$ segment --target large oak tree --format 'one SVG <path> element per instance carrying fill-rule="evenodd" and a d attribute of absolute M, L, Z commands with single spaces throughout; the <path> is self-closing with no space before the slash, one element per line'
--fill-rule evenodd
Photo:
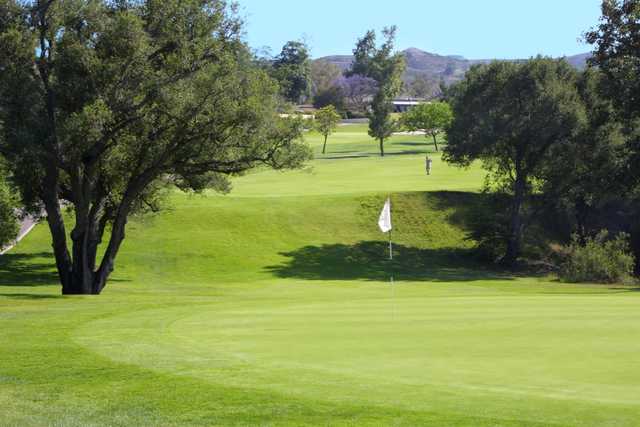
<path fill-rule="evenodd" d="M 448 145 L 445 149 L 444 159 L 452 163 L 465 166 L 476 160 L 481 160 L 496 185 L 510 194 L 512 198 L 506 253 L 503 258 L 504 264 L 513 265 L 521 254 L 523 227 L 523 205 L 527 196 L 531 194 L 537 179 L 543 175 L 545 162 L 552 148 L 572 142 L 579 134 L 586 120 L 585 110 L 577 88 L 578 74 L 566 61 L 541 58 L 536 58 L 523 63 L 495 62 L 485 66 L 476 66 L 469 71 L 465 80 L 453 88 L 451 102 L 455 118 L 448 130 Z"/>
<path fill-rule="evenodd" d="M 5 154 L 27 206 L 46 211 L 58 273 L 64 294 L 99 294 L 105 286 L 124 238 L 128 218 L 133 214 L 157 209 L 160 190 L 174 185 L 186 190 L 201 191 L 209 187 L 221 192 L 229 189 L 228 177 L 261 165 L 277 168 L 299 167 L 309 155 L 308 147 L 300 141 L 301 128 L 298 122 L 280 120 L 275 113 L 279 88 L 264 72 L 252 66 L 254 62 L 240 36 L 242 28 L 234 7 L 223 0 L 48 0 L 30 1 L 0 0 L 0 121 L 4 124 L 1 151 Z M 68 205 L 72 219 L 62 212 Z"/>

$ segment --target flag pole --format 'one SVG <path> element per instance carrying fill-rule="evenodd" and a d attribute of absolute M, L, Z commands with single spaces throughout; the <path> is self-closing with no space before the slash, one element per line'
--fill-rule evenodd
<path fill-rule="evenodd" d="M 392 228 L 389 231 L 389 250 L 390 270 L 390 282 L 392 294 L 392 318 L 395 322 L 396 315 L 395 298 L 395 288 L 393 270 L 393 256 L 392 233 Z M 390 202 L 390 212 L 391 210 L 391 197 L 390 193 L 388 198 Z"/>
<path fill-rule="evenodd" d="M 389 237 L 389 265 L 390 281 L 392 296 L 393 317 L 395 320 L 395 290 L 393 272 L 393 261 L 392 224 L 391 216 L 392 218 L 391 194 L 389 194 L 379 218 L 378 223 L 380 230 L 384 233 L 388 233 Z"/>
<path fill-rule="evenodd" d="M 390 260 L 393 260 L 393 255 L 392 236 L 392 227 L 389 231 L 389 250 Z M 391 196 L 389 193 L 388 197 L 390 208 L 390 213 L 391 211 L 392 206 L 391 203 Z"/>

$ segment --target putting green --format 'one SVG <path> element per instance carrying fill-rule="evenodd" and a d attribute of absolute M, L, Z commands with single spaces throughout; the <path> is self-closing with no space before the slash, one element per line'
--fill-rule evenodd
<path fill-rule="evenodd" d="M 425 147 L 422 137 L 397 136 L 388 147 L 389 157 L 377 158 L 376 146 L 358 126 L 342 128 L 330 141 L 330 154 L 311 163 L 312 170 L 287 173 L 260 171 L 237 179 L 232 195 L 199 197 L 173 193 L 168 212 L 131 224 L 112 282 L 100 298 L 58 297 L 46 228 L 39 227 L 0 263 L 0 425 L 278 425 L 635 426 L 640 418 L 640 370 L 634 362 L 640 350 L 640 294 L 626 286 L 564 285 L 549 277 L 517 277 L 487 269 L 471 259 L 474 243 L 467 239 L 467 226 L 482 203 L 482 171 L 476 167 L 463 171 L 445 166 L 436 153 L 435 175 L 427 178 L 422 171 Z M 387 243 L 376 227 L 377 214 L 388 192 L 393 194 L 396 260 L 386 261 Z M 308 138 L 318 153 L 321 140 L 313 134 Z M 389 286 L 389 274 L 395 276 L 395 287 Z"/>
<path fill-rule="evenodd" d="M 91 322 L 74 337 L 80 344 L 115 360 L 216 383 L 338 402 L 347 401 L 365 406 L 390 406 L 415 411 L 451 411 L 459 416 L 482 407 L 485 415 L 496 419 L 519 416 L 523 423 L 541 418 L 564 424 L 567 414 L 550 415 L 549 410 L 564 406 L 604 422 L 611 414 L 603 416 L 604 407 L 615 407 L 621 414 L 637 405 L 637 395 L 640 390 L 640 372 L 617 360 L 632 360 L 640 345 L 635 339 L 640 332 L 640 317 L 636 300 L 619 296 L 547 296 L 497 295 L 471 291 L 472 297 L 440 295 L 406 285 L 397 286 L 395 300 L 386 286 L 378 285 L 363 298 L 357 288 L 337 291 L 300 290 L 295 286 L 276 286 L 272 291 L 284 296 L 267 304 L 237 303 L 231 307 L 204 305 L 138 312 Z M 610 325 L 629 321 L 633 324 L 613 334 Z M 307 292 L 321 299 L 313 304 Z"/>

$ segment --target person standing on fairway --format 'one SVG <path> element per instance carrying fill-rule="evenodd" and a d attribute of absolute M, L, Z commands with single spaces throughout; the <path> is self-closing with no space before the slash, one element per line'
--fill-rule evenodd
<path fill-rule="evenodd" d="M 431 175 L 432 167 L 432 160 L 427 153 L 426 158 L 426 171 L 427 175 Z"/>

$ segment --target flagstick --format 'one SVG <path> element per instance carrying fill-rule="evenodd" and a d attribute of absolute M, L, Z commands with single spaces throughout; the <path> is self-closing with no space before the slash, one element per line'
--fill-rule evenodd
<path fill-rule="evenodd" d="M 389 194 L 386 202 L 380 215 L 379 219 L 378 224 L 382 232 L 389 234 L 389 255 L 390 281 L 392 296 L 392 313 L 394 321 L 395 319 L 395 289 L 393 271 L 393 253 L 392 232 L 391 209 L 391 194 Z"/>
<path fill-rule="evenodd" d="M 396 313 L 395 300 L 395 288 L 393 270 L 393 257 L 392 234 L 392 229 L 389 232 L 389 258 L 391 262 L 390 265 L 391 272 L 390 277 L 390 282 L 392 294 L 392 318 L 395 322 Z"/>

